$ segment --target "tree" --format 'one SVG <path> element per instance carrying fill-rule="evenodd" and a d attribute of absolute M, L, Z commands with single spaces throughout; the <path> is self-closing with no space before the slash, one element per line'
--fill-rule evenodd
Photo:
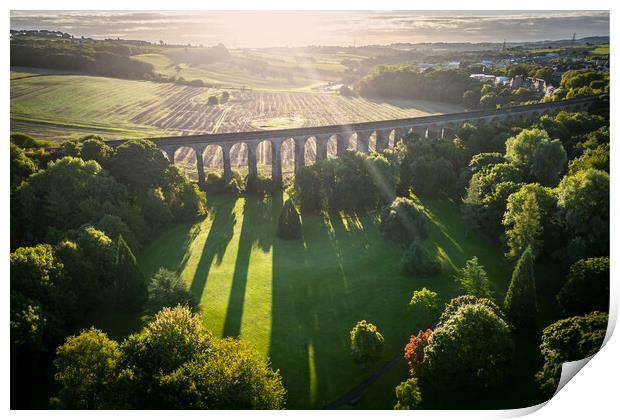
<path fill-rule="evenodd" d="M 39 302 L 49 305 L 53 302 L 64 279 L 63 266 L 62 262 L 58 260 L 52 247 L 47 244 L 39 244 L 33 247 L 24 247 L 16 249 L 10 256 L 10 273 L 11 289 L 19 292 L 25 296 Z"/>
<path fill-rule="evenodd" d="M 524 252 L 527 247 L 531 247 L 532 251 L 536 256 L 542 245 L 540 238 L 542 233 L 541 214 L 536 198 L 535 193 L 529 192 L 525 197 L 521 205 L 521 211 L 516 212 L 511 207 L 510 196 L 508 201 L 507 208 L 504 218 L 504 224 L 512 227 L 507 230 L 508 246 L 510 249 L 506 256 L 513 258 L 518 257 Z M 508 214 L 509 219 L 505 218 Z"/>
<path fill-rule="evenodd" d="M 81 156 L 84 161 L 93 160 L 97 162 L 103 166 L 107 163 L 107 159 L 115 152 L 111 147 L 106 144 L 99 138 L 89 138 L 84 140 L 81 146 Z"/>
<path fill-rule="evenodd" d="M 115 408 L 116 389 L 122 353 L 117 342 L 108 338 L 106 334 L 94 328 L 90 328 L 75 336 L 68 337 L 63 345 L 57 348 L 54 364 L 58 371 L 55 375 L 55 379 L 63 385 L 58 398 L 61 408 L 70 409 L 106 409 Z"/>
<path fill-rule="evenodd" d="M 430 277 L 437 274 L 441 271 L 441 265 L 435 255 L 431 255 L 426 246 L 420 241 L 414 240 L 405 251 L 401 260 L 401 271 L 405 274 L 417 277 Z"/>
<path fill-rule="evenodd" d="M 557 296 L 557 300 L 565 315 L 581 315 L 595 310 L 607 312 L 609 307 L 610 293 L 610 282 L 609 257 L 594 258 L 582 259 L 572 264 L 565 283 L 560 290 Z"/>
<path fill-rule="evenodd" d="M 384 338 L 379 332 L 376 326 L 364 320 L 358 322 L 350 332 L 352 356 L 357 363 L 372 363 L 380 358 L 383 350 Z"/>
<path fill-rule="evenodd" d="M 423 369 L 424 377 L 440 388 L 482 389 L 502 383 L 511 364 L 514 353 L 514 346 L 508 324 L 484 303 L 467 303 L 457 307 L 454 312 L 436 327 L 429 342 L 424 351 Z"/>
<path fill-rule="evenodd" d="M 498 101 L 497 95 L 493 93 L 488 93 L 486 94 L 480 98 L 480 107 L 483 109 L 496 109 L 496 108 Z"/>
<path fill-rule="evenodd" d="M 464 106 L 469 109 L 477 109 L 480 104 L 480 94 L 479 92 L 475 92 L 471 90 L 468 90 L 463 93 L 462 101 Z"/>
<path fill-rule="evenodd" d="M 560 140 L 550 140 L 546 131 L 536 128 L 531 129 L 524 129 L 516 136 L 509 138 L 506 142 L 506 159 L 510 162 L 521 168 L 530 180 L 537 181 L 546 186 L 555 186 L 559 180 L 559 176 L 565 168 L 567 160 L 566 153 Z"/>
<path fill-rule="evenodd" d="M 114 178 L 125 185 L 133 192 L 145 192 L 150 188 L 155 188 L 161 185 L 165 170 L 169 167 L 169 162 L 153 142 L 146 140 L 131 140 L 124 143 L 116 149 L 114 155 L 110 157 L 108 166 L 110 171 Z"/>
<path fill-rule="evenodd" d="M 422 208 L 409 199 L 402 197 L 397 197 L 391 204 L 383 209 L 381 213 L 380 231 L 385 238 L 401 245 L 405 245 L 409 244 L 414 240 L 418 240 L 425 239 L 428 235 L 426 227 L 427 217 L 424 213 Z"/>
<path fill-rule="evenodd" d="M 610 163 L 610 144 L 599 144 L 592 148 L 587 148 L 581 156 L 577 157 L 569 162 L 569 173 L 574 174 L 580 171 L 590 169 L 590 168 L 595 169 L 602 170 L 609 173 Z"/>
<path fill-rule="evenodd" d="M 501 221 L 506 209 L 507 198 L 519 189 L 522 178 L 521 171 L 511 163 L 499 163 L 497 164 L 484 166 L 480 171 L 473 174 L 465 193 L 463 210 L 465 219 L 473 225 L 489 233 L 498 233 L 503 231 Z"/>
<path fill-rule="evenodd" d="M 510 326 L 509 322 L 497 304 L 492 300 L 488 298 L 482 298 L 471 295 L 462 295 L 454 298 L 446 304 L 438 322 L 437 326 L 443 325 L 458 311 L 461 306 L 472 304 L 480 305 L 484 306 L 492 312 L 498 317 L 504 320 Z"/>
<path fill-rule="evenodd" d="M 122 236 L 119 236 L 116 245 L 115 276 L 115 281 L 116 303 L 131 308 L 139 308 L 144 301 L 147 295 L 147 284 L 137 264 L 136 258 Z"/>
<path fill-rule="evenodd" d="M 155 314 L 165 307 L 175 307 L 180 305 L 189 307 L 192 311 L 197 312 L 199 308 L 199 302 L 182 279 L 171 271 L 161 267 L 153 276 L 149 281 L 148 290 L 148 299 L 146 305 L 147 313 L 151 314 Z"/>
<path fill-rule="evenodd" d="M 513 271 L 511 282 L 505 297 L 504 304 L 505 313 L 514 325 L 517 330 L 526 331 L 535 331 L 537 324 L 537 314 L 536 291 L 533 266 L 534 258 L 531 247 L 528 246 L 519 259 Z"/>
<path fill-rule="evenodd" d="M 301 239 L 302 235 L 302 229 L 300 217 L 294 205 L 290 199 L 287 199 L 284 204 L 279 216 L 278 223 L 278 227 L 277 236 L 283 239 Z"/>
<path fill-rule="evenodd" d="M 417 408 L 420 404 L 422 400 L 417 378 L 410 378 L 400 383 L 395 389 L 397 402 L 394 408 L 396 410 L 409 410 Z"/>
<path fill-rule="evenodd" d="M 508 198 L 502 222 L 506 229 L 506 234 L 509 248 L 508 257 L 519 257 L 528 245 L 532 245 L 532 250 L 536 256 L 545 249 L 550 252 L 559 247 L 559 228 L 556 222 L 555 215 L 557 211 L 557 198 L 555 190 L 535 183 L 522 185 L 519 190 L 511 194 Z"/>
<path fill-rule="evenodd" d="M 429 342 L 432 335 L 432 329 L 427 329 L 424 331 L 420 330 L 417 336 L 412 335 L 409 342 L 405 347 L 404 358 L 408 365 L 410 376 L 414 377 L 419 375 L 423 376 L 421 369 L 423 369 L 423 362 L 425 353 L 425 349 Z"/>
<path fill-rule="evenodd" d="M 550 396 L 556 391 L 560 377 L 563 363 L 582 359 L 593 355 L 600 349 L 606 334 L 608 319 L 607 313 L 599 312 L 593 312 L 583 316 L 576 316 L 555 322 L 544 329 L 540 349 L 544 359 L 544 364 L 542 370 L 536 374 L 536 379 L 542 391 Z"/>
<path fill-rule="evenodd" d="M 464 293 L 470 295 L 489 298 L 492 296 L 491 288 L 487 273 L 482 265 L 478 263 L 478 258 L 474 256 L 472 259 L 468 260 L 463 268 L 458 270 L 455 279 Z"/>
<path fill-rule="evenodd" d="M 567 154 L 560 140 L 556 139 L 551 141 L 542 141 L 537 147 L 532 160 L 531 174 L 533 179 L 539 182 L 543 185 L 552 187 L 557 185 L 560 179 L 560 175 L 565 171 L 567 159 Z"/>
<path fill-rule="evenodd" d="M 47 232 L 52 227 L 62 230 L 74 228 L 100 219 L 105 213 L 112 214 L 118 212 L 118 207 L 126 198 L 126 193 L 124 187 L 118 184 L 115 179 L 105 173 L 96 161 L 86 162 L 79 158 L 65 157 L 49 164 L 47 168 L 30 176 L 17 190 L 24 218 L 28 222 L 28 227 L 36 237 L 43 238 Z"/>
<path fill-rule="evenodd" d="M 11 353 L 12 363 L 14 360 L 14 356 L 18 354 L 22 355 L 26 353 L 28 358 L 32 360 L 32 355 L 36 355 L 46 350 L 44 339 L 44 331 L 47 321 L 41 307 L 35 301 L 24 296 L 19 292 L 11 290 L 10 295 L 10 323 Z"/>
<path fill-rule="evenodd" d="M 574 261 L 580 258 L 609 255 L 609 202 L 610 198 L 609 185 L 609 174 L 599 170 L 589 169 L 574 174 L 565 176 L 560 183 L 557 189 L 558 199 L 558 206 L 557 217 L 560 224 L 565 230 L 568 244 L 566 257 L 570 261 Z"/>
<path fill-rule="evenodd" d="M 36 164 L 29 158 L 25 154 L 22 149 L 11 143 L 10 146 L 10 185 L 11 191 L 15 190 L 21 182 L 32 174 L 36 172 L 37 168 Z"/>
<path fill-rule="evenodd" d="M 179 369 L 182 365 L 191 361 L 197 356 L 208 352 L 211 347 L 211 334 L 204 328 L 200 316 L 187 307 L 178 306 L 174 308 L 165 308 L 158 312 L 148 324 L 139 333 L 131 335 L 122 343 L 121 348 L 123 352 L 123 365 L 129 369 L 128 399 L 135 407 L 154 408 L 161 407 L 166 392 L 162 389 L 161 379 Z"/>
<path fill-rule="evenodd" d="M 285 401 L 285 391 L 280 373 L 271 369 L 267 360 L 251 346 L 244 341 L 228 338 L 213 342 L 209 351 L 184 364 L 172 373 L 162 377 L 162 406 L 169 409 L 283 409 Z"/>

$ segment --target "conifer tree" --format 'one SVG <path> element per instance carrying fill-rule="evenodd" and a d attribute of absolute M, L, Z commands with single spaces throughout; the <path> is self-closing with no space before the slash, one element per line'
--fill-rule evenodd
<path fill-rule="evenodd" d="M 514 269 L 510 285 L 504 301 L 504 309 L 507 316 L 518 331 L 531 331 L 535 330 L 537 322 L 537 316 L 536 293 L 533 264 L 534 258 L 531 246 L 528 246 L 519 259 Z"/>

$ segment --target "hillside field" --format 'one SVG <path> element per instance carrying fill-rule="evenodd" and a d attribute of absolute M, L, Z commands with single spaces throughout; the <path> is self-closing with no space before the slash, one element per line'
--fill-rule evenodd
<path fill-rule="evenodd" d="M 223 89 L 182 86 L 170 83 L 159 83 L 77 75 L 42 75 L 11 79 L 11 131 L 19 131 L 42 139 L 64 140 L 87 134 L 99 134 L 107 139 L 189 134 L 215 133 L 337 124 L 410 117 L 462 111 L 458 106 L 420 101 L 386 101 L 344 97 L 334 93 L 316 92 L 278 92 L 243 90 L 230 90 L 230 100 L 217 106 L 208 104 L 209 96 L 221 96 Z"/>
<path fill-rule="evenodd" d="M 439 255 L 443 272 L 429 279 L 404 277 L 399 267 L 402 250 L 384 240 L 378 231 L 378 214 L 358 216 L 330 215 L 302 215 L 304 241 L 282 241 L 275 236 L 277 220 L 283 199 L 281 195 L 270 200 L 250 196 L 239 198 L 216 196 L 209 199 L 209 216 L 202 222 L 177 226 L 165 232 L 153 241 L 138 258 L 144 273 L 149 276 L 162 266 L 177 272 L 200 298 L 206 326 L 217 336 L 239 337 L 250 342 L 262 353 L 270 357 L 273 367 L 281 371 L 287 391 L 287 408 L 320 408 L 338 399 L 388 361 L 397 358 L 398 364 L 374 383 L 353 408 L 371 407 L 389 409 L 394 405 L 394 387 L 406 377 L 406 365 L 401 360 L 403 349 L 410 335 L 429 325 L 420 316 L 408 312 L 407 306 L 413 291 L 425 287 L 438 292 L 442 304 L 458 293 L 453 277 L 455 269 L 463 266 L 467 259 L 477 255 L 488 271 L 498 303 L 502 301 L 510 280 L 512 265 L 494 243 L 474 232 L 467 232 L 460 215 L 458 204 L 446 198 L 424 201 L 431 221 L 428 248 Z M 481 399 L 479 408 L 505 408 L 531 405 L 541 401 L 533 376 L 541 364 L 535 337 L 517 340 L 518 359 L 515 363 L 515 372 L 520 372 L 510 390 L 504 390 L 495 398 Z M 349 351 L 349 330 L 362 318 L 374 323 L 386 339 L 382 361 L 364 371 L 353 363 Z M 425 403 L 427 408 L 445 405 L 440 396 L 438 400 L 428 399 Z"/>

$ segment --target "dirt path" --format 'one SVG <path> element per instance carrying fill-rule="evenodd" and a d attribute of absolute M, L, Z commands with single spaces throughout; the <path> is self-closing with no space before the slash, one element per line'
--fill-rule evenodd
<path fill-rule="evenodd" d="M 358 402 L 367 388 L 374 383 L 385 373 L 391 370 L 398 362 L 402 357 L 402 352 L 399 352 L 395 357 L 386 363 L 379 369 L 376 371 L 368 378 L 356 386 L 344 395 L 332 402 L 322 407 L 324 409 L 338 409 L 349 404 L 354 404 Z"/>

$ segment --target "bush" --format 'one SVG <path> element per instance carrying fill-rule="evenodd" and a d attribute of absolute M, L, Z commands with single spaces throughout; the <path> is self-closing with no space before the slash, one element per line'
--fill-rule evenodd
<path fill-rule="evenodd" d="M 401 269 L 403 273 L 416 277 L 430 277 L 437 274 L 441 271 L 441 266 L 438 260 L 430 254 L 422 242 L 414 240 L 406 250 L 401 260 Z"/>
<path fill-rule="evenodd" d="M 428 311 L 433 311 L 439 307 L 438 294 L 424 287 L 420 290 L 416 290 L 413 294 L 411 299 L 409 303 L 409 308 L 422 307 Z"/>
<path fill-rule="evenodd" d="M 246 192 L 254 193 L 260 195 L 265 195 L 272 194 L 276 190 L 275 185 L 272 179 L 265 177 L 261 175 L 257 174 L 253 179 L 246 177 L 245 182 L 246 188 Z"/>
<path fill-rule="evenodd" d="M 382 210 L 380 228 L 383 237 L 396 243 L 402 245 L 410 244 L 412 241 L 425 239 L 428 235 L 426 227 L 427 217 L 423 212 L 422 208 L 409 199 L 401 197 L 397 197 L 391 204 Z"/>
<path fill-rule="evenodd" d="M 283 239 L 301 239 L 302 235 L 302 228 L 299 214 L 296 209 L 291 200 L 287 199 L 280 213 L 278 221 L 278 227 L 277 236 Z"/>
<path fill-rule="evenodd" d="M 607 312 L 609 307 L 610 293 L 610 282 L 609 257 L 599 257 L 579 260 L 571 265 L 569 274 L 565 283 L 557 295 L 557 300 L 565 315 L 581 315 L 595 310 Z"/>
<path fill-rule="evenodd" d="M 397 402 L 394 408 L 396 410 L 409 410 L 417 408 L 420 404 L 422 400 L 417 378 L 410 378 L 403 382 L 396 387 L 395 390 Z"/>
<path fill-rule="evenodd" d="M 205 191 L 210 194 L 214 194 L 223 193 L 225 185 L 223 175 L 219 173 L 215 172 L 207 172 L 205 178 Z"/>
<path fill-rule="evenodd" d="M 364 320 L 358 322 L 350 332 L 352 356 L 356 362 L 361 363 L 373 362 L 379 360 L 383 351 L 384 339 L 377 329 L 377 327 L 370 323 Z"/>
<path fill-rule="evenodd" d="M 199 304 L 198 300 L 189 289 L 183 280 L 173 272 L 161 267 L 150 280 L 148 287 L 148 298 L 146 304 L 146 309 L 148 314 L 155 314 L 165 307 L 171 308 L 179 305 L 188 307 L 197 313 L 199 309 Z"/>

